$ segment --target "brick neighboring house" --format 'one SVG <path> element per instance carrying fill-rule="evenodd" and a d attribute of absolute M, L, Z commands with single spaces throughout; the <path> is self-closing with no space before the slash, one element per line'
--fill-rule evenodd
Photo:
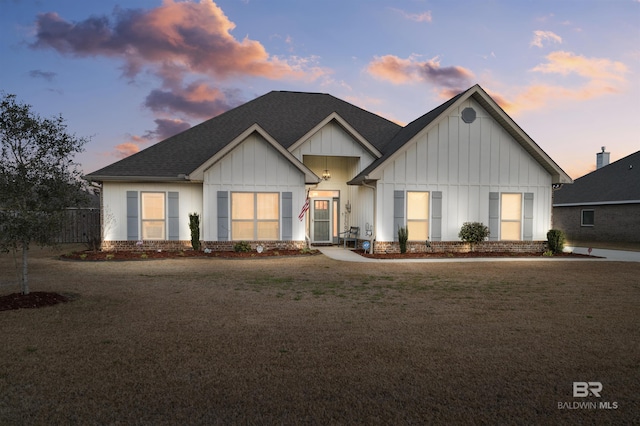
<path fill-rule="evenodd" d="M 564 185 L 561 189 L 554 191 L 552 226 L 565 232 L 567 239 L 573 243 L 577 241 L 592 242 L 640 242 L 640 150 L 611 164 L 602 163 L 602 154 L 609 155 L 603 152 L 598 154 L 598 169 L 574 181 L 573 185 Z"/>

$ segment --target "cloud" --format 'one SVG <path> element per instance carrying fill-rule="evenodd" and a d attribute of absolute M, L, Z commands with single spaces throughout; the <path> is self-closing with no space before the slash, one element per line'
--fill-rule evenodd
<path fill-rule="evenodd" d="M 427 11 L 419 13 L 409 13 L 400 9 L 390 7 L 389 9 L 394 11 L 402 15 L 406 19 L 417 22 L 432 22 L 432 16 L 431 11 Z"/>
<path fill-rule="evenodd" d="M 386 55 L 381 57 L 377 57 L 369 63 L 367 70 L 370 74 L 377 78 L 389 81 L 395 84 L 405 84 L 417 82 L 426 82 L 435 85 L 442 89 L 442 93 L 457 93 L 469 87 L 474 75 L 471 71 L 463 67 L 457 66 L 441 67 L 438 57 L 425 61 L 419 61 L 413 56 L 403 59 L 393 55 Z"/>
<path fill-rule="evenodd" d="M 69 22 L 52 12 L 39 15 L 36 22 L 36 40 L 31 46 L 35 48 L 51 48 L 63 54 L 78 57 L 104 56 L 123 59 L 125 74 L 133 78 L 145 67 L 151 68 L 161 76 L 164 72 L 164 67 L 223 78 L 241 75 L 255 76 L 273 79 L 288 77 L 304 78 L 304 71 L 293 67 L 285 60 L 270 56 L 260 42 L 246 38 L 237 41 L 230 33 L 236 26 L 212 0 L 202 0 L 198 3 L 166 0 L 162 6 L 149 10 L 119 9 L 115 10 L 113 22 L 106 16 L 91 17 L 76 23 Z"/>
<path fill-rule="evenodd" d="M 38 70 L 32 70 L 28 73 L 30 77 L 35 78 L 41 78 L 49 82 L 52 82 L 54 78 L 55 78 L 57 74 L 55 72 L 51 72 Z"/>
<path fill-rule="evenodd" d="M 526 110 L 534 110 L 558 104 L 564 101 L 584 101 L 606 95 L 624 92 L 628 68 L 623 63 L 605 58 L 590 58 L 563 51 L 555 51 L 546 56 L 547 62 L 538 65 L 531 70 L 551 77 L 555 75 L 562 77 L 575 76 L 580 78 L 571 78 L 574 85 L 537 83 L 524 88 L 514 95 L 510 101 L 506 96 L 495 93 L 490 94 L 508 113 L 513 114 Z"/>
<path fill-rule="evenodd" d="M 587 79 L 596 81 L 621 82 L 625 81 L 624 73 L 628 72 L 627 66 L 622 63 L 604 58 L 589 58 L 569 52 L 561 51 L 557 51 L 549 54 L 546 58 L 549 62 L 535 66 L 532 71 L 548 74 L 559 74 L 565 76 L 571 74 L 576 74 Z"/>
<path fill-rule="evenodd" d="M 175 86 L 170 90 L 164 90 L 158 89 L 152 90 L 146 98 L 144 105 L 155 112 L 176 113 L 180 113 L 192 117 L 207 119 L 217 115 L 239 105 L 241 102 L 236 99 L 230 99 L 220 90 L 212 87 L 201 81 L 189 84 L 186 88 Z"/>
<path fill-rule="evenodd" d="M 139 152 L 140 149 L 138 145 L 132 142 L 126 142 L 116 146 L 115 149 L 114 155 L 119 158 L 124 158 L 136 153 Z"/>
<path fill-rule="evenodd" d="M 118 158 L 125 158 L 140 151 L 144 145 L 160 140 L 163 140 L 188 129 L 192 126 L 189 123 L 179 119 L 155 119 L 156 128 L 152 130 L 148 130 L 143 136 L 133 135 L 129 135 L 129 140 L 116 146 L 112 155 Z"/>
<path fill-rule="evenodd" d="M 142 73 L 154 75 L 160 80 L 159 86 L 151 90 L 144 100 L 144 106 L 154 112 L 159 120 L 166 120 L 168 114 L 174 115 L 170 118 L 188 124 L 183 118 L 205 119 L 219 114 L 241 103 L 234 90 L 221 88 L 235 79 L 249 77 L 273 79 L 299 79 L 312 81 L 330 74 L 330 70 L 319 68 L 316 57 L 282 56 L 270 55 L 260 42 L 249 38 L 237 39 L 232 35 L 235 25 L 212 0 L 184 1 L 164 0 L 161 6 L 150 9 L 130 9 L 116 8 L 111 16 L 93 16 L 77 22 L 68 21 L 54 12 L 37 15 L 35 41 L 29 46 L 34 49 L 52 49 L 65 56 L 80 58 L 105 57 L 121 62 L 124 76 L 132 80 Z M 140 145 L 151 138 L 168 136 L 169 122 L 156 120 L 156 129 L 149 131 L 139 140 L 134 138 L 116 147 L 116 156 L 125 156 L 138 151 Z"/>
<path fill-rule="evenodd" d="M 156 123 L 156 129 L 145 134 L 145 138 L 153 138 L 161 140 L 168 138 L 184 131 L 191 127 L 190 123 L 177 119 L 157 119 L 153 121 Z"/>
<path fill-rule="evenodd" d="M 546 31 L 536 30 L 534 32 L 534 36 L 529 46 L 534 46 L 542 48 L 543 46 L 543 42 L 548 42 L 562 44 L 562 38 L 554 33 L 550 31 Z"/>

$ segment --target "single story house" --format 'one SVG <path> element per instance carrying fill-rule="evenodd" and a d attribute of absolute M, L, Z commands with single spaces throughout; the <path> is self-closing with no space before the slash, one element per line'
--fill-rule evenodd
<path fill-rule="evenodd" d="M 562 188 L 554 192 L 553 211 L 553 228 L 561 229 L 572 244 L 583 242 L 640 242 L 640 150 L 611 164 L 607 164 L 584 176 L 575 180 L 574 184 Z"/>
<path fill-rule="evenodd" d="M 267 248 L 299 248 L 311 244 L 336 244 L 344 231 L 358 226 L 360 241 L 369 240 L 376 252 L 397 250 L 398 228 L 407 226 L 412 251 L 459 241 L 458 234 L 463 222 L 482 222 L 490 227 L 490 240 L 513 246 L 541 247 L 551 226 L 552 186 L 573 181 L 497 104 L 479 85 L 472 86 L 404 127 L 328 94 L 274 91 L 268 93 L 86 176 L 101 185 L 102 209 L 112 220 L 105 228 L 103 249 L 124 249 L 139 246 L 174 248 L 190 246 L 189 213 L 199 213 L 203 246 L 215 250 L 229 250 L 240 240 Z"/>

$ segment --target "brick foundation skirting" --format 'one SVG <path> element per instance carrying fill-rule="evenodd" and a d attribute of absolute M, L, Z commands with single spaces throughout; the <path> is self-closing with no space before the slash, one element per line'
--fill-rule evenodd
<path fill-rule="evenodd" d="M 146 251 L 151 250 L 175 251 L 192 250 L 191 240 L 170 241 L 166 240 L 154 241 L 124 241 L 103 241 L 101 247 L 103 251 Z M 258 245 L 262 245 L 265 250 L 298 250 L 306 247 L 305 241 L 248 241 L 254 251 Z M 201 250 L 208 249 L 215 251 L 233 251 L 234 246 L 239 241 L 201 241 Z"/>
<path fill-rule="evenodd" d="M 192 249 L 190 240 L 168 241 L 102 241 L 102 251 L 120 251 L 153 250 L 176 251 L 188 250 Z M 473 252 L 531 252 L 542 253 L 547 250 L 547 241 L 486 241 L 475 245 Z M 407 242 L 407 252 L 460 253 L 471 252 L 471 247 L 469 243 L 458 241 L 432 241 L 428 242 Z M 306 247 L 306 241 L 248 241 L 253 251 L 259 245 L 263 246 L 264 250 L 299 250 Z M 215 251 L 233 251 L 236 241 L 201 241 L 201 250 L 208 249 Z M 391 242 L 375 241 L 374 246 L 374 253 L 400 253 L 399 242 Z M 362 243 L 369 240 L 358 240 L 358 248 L 362 248 Z"/>
<path fill-rule="evenodd" d="M 475 245 L 472 251 L 485 253 L 494 252 L 522 253 L 527 252 L 544 253 L 547 249 L 547 241 L 485 241 Z M 471 247 L 470 243 L 459 241 L 431 241 L 427 242 L 407 242 L 407 252 L 458 253 L 466 253 L 471 251 Z M 400 253 L 399 242 L 388 242 L 376 241 L 374 244 L 374 253 Z M 361 241 L 358 247 L 362 247 Z"/>

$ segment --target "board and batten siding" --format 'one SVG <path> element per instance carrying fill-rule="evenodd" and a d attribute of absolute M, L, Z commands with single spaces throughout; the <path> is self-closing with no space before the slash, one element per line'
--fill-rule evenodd
<path fill-rule="evenodd" d="M 178 224 L 177 231 L 177 240 L 190 240 L 189 213 L 198 213 L 202 218 L 202 184 L 198 183 L 134 183 L 104 182 L 102 188 L 103 206 L 109 206 L 102 212 L 105 232 L 104 241 L 123 241 L 129 239 L 127 222 L 133 220 L 137 222 L 138 228 L 137 235 L 140 239 L 140 192 L 162 192 L 168 195 L 165 198 L 167 227 L 166 232 L 167 238 L 176 233 L 173 229 L 169 230 L 169 222 L 175 218 Z M 127 198 L 135 195 L 137 203 L 134 207 L 136 212 L 127 212 Z M 169 192 L 173 198 L 177 192 L 178 207 L 177 212 L 168 205 L 175 200 L 169 198 Z"/>
<path fill-rule="evenodd" d="M 374 161 L 374 157 L 357 141 L 352 137 L 338 124 L 334 121 L 330 121 L 291 152 L 297 158 L 303 162 L 303 157 L 308 155 L 319 156 L 350 157 L 356 157 L 360 159 L 359 166 L 352 178 Z"/>
<path fill-rule="evenodd" d="M 241 143 L 221 159 L 204 172 L 203 195 L 203 218 L 201 222 L 205 241 L 216 241 L 220 240 L 218 233 L 219 227 L 218 217 L 220 213 L 218 204 L 220 199 L 219 192 L 275 192 L 280 193 L 281 218 L 283 201 L 282 193 L 291 193 L 291 198 L 286 200 L 286 204 L 291 204 L 293 213 L 291 236 L 293 241 L 303 241 L 305 237 L 304 222 L 298 221 L 297 216 L 304 203 L 306 196 L 304 174 L 257 133 L 252 133 Z M 230 204 L 230 199 L 227 199 L 227 220 L 231 219 Z"/>
<path fill-rule="evenodd" d="M 381 179 L 377 182 L 378 196 L 377 200 L 378 216 L 377 236 L 379 241 L 393 241 L 395 232 L 393 228 L 394 218 L 394 191 L 442 191 L 441 240 L 446 241 L 459 241 L 458 234 L 463 222 L 476 221 L 489 225 L 489 192 L 533 193 L 534 199 L 532 232 L 534 240 L 546 240 L 546 233 L 551 227 L 551 207 L 552 179 L 548 172 L 473 99 L 469 99 L 456 110 L 442 119 L 426 133 L 419 134 L 386 165 Z M 465 123 L 460 116 L 462 109 L 471 107 L 477 112 L 474 123 Z"/>
<path fill-rule="evenodd" d="M 361 226 L 361 235 L 364 235 L 364 227 L 368 223 L 373 227 L 372 193 L 370 189 L 346 184 L 374 161 L 375 157 L 367 150 L 335 121 L 331 121 L 290 152 L 320 177 L 326 165 L 332 176 L 329 181 L 322 181 L 313 189 L 322 190 L 340 190 L 340 219 L 339 227 L 340 233 L 350 226 Z M 351 214 L 346 214 L 345 204 L 351 203 Z"/>

